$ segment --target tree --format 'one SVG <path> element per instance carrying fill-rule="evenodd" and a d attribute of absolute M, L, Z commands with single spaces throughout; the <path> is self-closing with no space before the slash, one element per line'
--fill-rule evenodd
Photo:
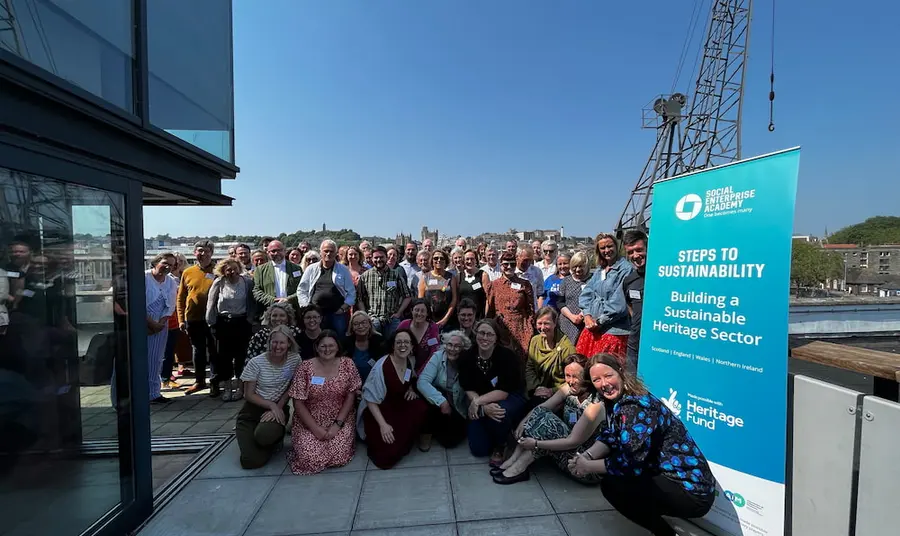
<path fill-rule="evenodd" d="M 826 238 L 833 244 L 841 243 L 862 245 L 883 244 L 895 244 L 900 243 L 900 217 L 888 216 L 876 216 L 867 219 L 863 222 L 843 228 Z"/>
<path fill-rule="evenodd" d="M 843 275 L 844 267 L 844 260 L 838 253 L 828 251 L 806 242 L 796 241 L 793 245 L 791 259 L 791 279 L 798 291 L 798 296 L 801 287 L 811 287 L 823 284 L 829 279 L 839 278 Z"/>

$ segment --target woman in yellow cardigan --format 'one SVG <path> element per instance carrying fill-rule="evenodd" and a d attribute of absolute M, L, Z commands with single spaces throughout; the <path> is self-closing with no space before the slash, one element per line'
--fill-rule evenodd
<path fill-rule="evenodd" d="M 528 394 L 533 406 L 548 400 L 558 388 L 565 383 L 564 362 L 568 356 L 575 353 L 575 348 L 566 336 L 558 330 L 558 313 L 553 307 L 543 307 L 536 313 L 536 326 L 538 334 L 531 338 L 528 350 L 528 357 L 525 367 L 525 374 Z"/>

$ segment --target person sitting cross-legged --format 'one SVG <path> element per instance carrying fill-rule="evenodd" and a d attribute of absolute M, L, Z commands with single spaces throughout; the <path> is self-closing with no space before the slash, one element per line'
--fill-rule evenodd
<path fill-rule="evenodd" d="M 513 454 L 498 468 L 490 471 L 497 484 L 511 484 L 529 479 L 529 466 L 540 457 L 549 456 L 563 472 L 584 483 L 596 483 L 600 479 L 599 475 L 591 474 L 575 477 L 568 470 L 569 459 L 579 450 L 585 450 L 594 444 L 597 431 L 605 416 L 603 403 L 593 386 L 585 377 L 585 369 L 589 360 L 581 354 L 571 354 L 563 362 L 565 382 L 550 398 L 535 408 L 523 419 L 516 432 L 518 444 Z"/>
<path fill-rule="evenodd" d="M 267 463 L 273 453 L 280 449 L 287 421 L 285 406 L 288 399 L 287 391 L 295 371 L 301 360 L 296 344 L 288 326 L 280 325 L 271 329 L 268 342 L 268 351 L 251 359 L 246 365 L 241 375 L 243 383 L 245 402 L 237 417 L 236 428 L 236 437 L 240 451 L 240 464 L 245 469 L 252 469 L 261 467 Z"/>

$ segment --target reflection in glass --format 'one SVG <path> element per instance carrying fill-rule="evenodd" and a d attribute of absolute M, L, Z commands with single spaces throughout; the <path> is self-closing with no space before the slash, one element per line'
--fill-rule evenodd
<path fill-rule="evenodd" d="M 0 50 L 10 52 L 82 88 L 129 112 L 133 112 L 132 77 L 133 50 L 132 35 L 132 0 L 85 1 L 81 0 L 0 0 Z"/>
<path fill-rule="evenodd" d="M 233 162 L 231 147 L 233 128 L 233 97 L 231 0 L 154 0 L 147 4 L 147 19 L 150 121 L 154 125 L 226 161 Z"/>
<path fill-rule="evenodd" d="M 120 422 L 110 400 L 110 382 L 113 367 L 128 371 L 127 332 L 125 328 L 124 196 L 0 168 L 0 281 L 9 324 L 0 336 L 0 499 L 4 515 L 2 528 L 12 534 L 77 534 L 118 505 L 134 500 L 131 467 L 121 467 L 116 444 L 120 432 L 130 434 L 126 418 Z M 83 456 L 87 446 L 109 444 L 108 456 Z M 119 382 L 119 404 L 129 395 L 126 382 Z"/>

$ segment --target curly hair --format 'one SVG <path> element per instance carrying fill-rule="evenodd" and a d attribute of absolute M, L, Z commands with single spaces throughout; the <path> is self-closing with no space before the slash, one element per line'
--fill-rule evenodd
<path fill-rule="evenodd" d="M 295 326 L 295 312 L 293 306 L 287 302 L 276 302 L 269 306 L 263 314 L 262 323 L 263 326 L 269 326 L 271 318 L 272 311 L 277 309 L 283 311 L 287 316 L 287 321 L 286 325 L 291 326 Z"/>

